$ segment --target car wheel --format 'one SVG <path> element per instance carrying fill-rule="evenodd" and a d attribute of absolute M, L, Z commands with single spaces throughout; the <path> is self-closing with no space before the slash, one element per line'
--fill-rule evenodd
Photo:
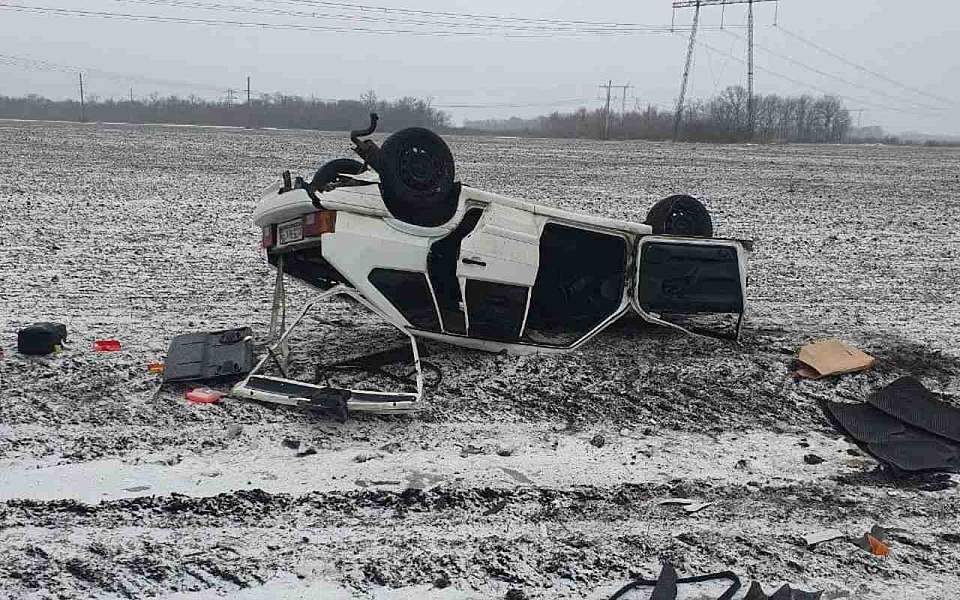
<path fill-rule="evenodd" d="M 381 193 L 386 207 L 392 216 L 401 221 L 418 226 L 433 227 L 444 224 L 455 215 L 459 199 L 459 186 L 455 181 L 455 164 L 450 149 L 440 136 L 424 128 L 414 127 L 401 130 L 391 135 L 381 147 L 374 166 L 379 172 L 381 183 Z"/>
<path fill-rule="evenodd" d="M 310 183 L 311 189 L 315 191 L 321 190 L 327 185 L 336 181 L 339 173 L 345 173 L 353 175 L 360 173 L 364 168 L 363 162 L 348 158 L 341 158 L 332 160 L 326 163 L 317 170 Z"/>
<path fill-rule="evenodd" d="M 654 234 L 673 235 L 696 237 L 712 237 L 713 233 L 712 220 L 705 206 L 697 199 L 687 195 L 673 195 L 657 202 L 648 212 L 645 223 L 651 226 Z"/>

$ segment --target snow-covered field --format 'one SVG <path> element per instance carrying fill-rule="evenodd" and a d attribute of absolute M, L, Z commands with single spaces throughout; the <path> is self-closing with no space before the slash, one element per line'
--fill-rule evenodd
<path fill-rule="evenodd" d="M 898 483 L 875 471 L 876 463 L 835 434 L 818 409 L 820 399 L 857 400 L 902 374 L 917 374 L 930 388 L 960 397 L 960 149 L 830 146 L 732 146 L 450 137 L 461 180 L 474 186 L 575 210 L 640 221 L 655 200 L 678 191 L 702 197 L 711 210 L 718 235 L 757 240 L 750 266 L 750 313 L 742 345 L 689 338 L 626 318 L 577 353 L 561 356 L 498 356 L 427 344 L 427 360 L 443 373 L 417 417 L 352 419 L 345 424 L 234 400 L 215 406 L 189 406 L 182 386 L 158 387 L 145 365 L 162 359 L 169 340 L 179 333 L 247 325 L 266 333 L 272 276 L 258 248 L 259 233 L 249 220 L 258 192 L 288 167 L 306 174 L 325 160 L 349 154 L 344 134 L 0 122 L 0 412 L 0 598 L 352 598 L 502 598 L 512 589 L 528 598 L 604 598 L 634 574 L 653 575 L 667 558 L 685 575 L 730 569 L 770 591 L 783 582 L 826 591 L 824 598 L 943 599 L 960 596 L 960 500 L 955 476 Z M 295 342 L 325 362 L 404 342 L 349 304 L 330 305 Z M 800 344 L 836 335 L 880 358 L 873 371 L 820 382 L 793 382 L 788 365 Z M 57 357 L 29 360 L 15 353 L 15 330 L 38 319 L 66 322 L 72 343 Z M 831 527 L 858 536 L 876 523 L 899 528 L 884 559 L 839 539 L 807 550 L 802 535 Z M 713 504 L 693 514 L 657 500 L 679 496 Z M 121 340 L 121 353 L 95 354 L 90 345 L 101 337 Z M 292 285 L 294 306 L 308 298 L 308 290 Z M 300 457 L 285 439 L 318 452 Z M 807 465 L 809 453 L 825 461 Z"/>

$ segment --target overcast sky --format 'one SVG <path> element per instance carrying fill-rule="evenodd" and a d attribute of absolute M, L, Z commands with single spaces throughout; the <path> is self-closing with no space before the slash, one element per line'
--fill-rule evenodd
<path fill-rule="evenodd" d="M 176 23 L 140 22 L 48 14 L 29 14 L 0 8 L 0 53 L 89 69 L 85 76 L 87 93 L 108 97 L 154 93 L 223 97 L 227 88 L 243 89 L 250 74 L 255 92 L 281 92 L 331 98 L 356 98 L 369 88 L 385 99 L 405 95 L 430 96 L 438 106 L 502 104 L 497 106 L 447 108 L 455 119 L 537 115 L 559 109 L 600 105 L 600 82 L 631 83 L 627 102 L 671 107 L 677 97 L 688 32 L 632 32 L 627 35 L 575 35 L 551 30 L 565 26 L 544 25 L 536 32 L 516 28 L 532 25 L 523 21 L 469 19 L 468 26 L 492 35 L 422 36 L 403 34 L 282 30 Z M 785 0 L 756 4 L 756 93 L 796 94 L 829 92 L 842 96 L 848 108 L 863 109 L 862 124 L 881 124 L 889 130 L 960 134 L 960 100 L 960 63 L 956 25 L 960 6 L 955 0 L 931 0 L 920 4 L 890 0 Z M 66 0 L 2 0 L 6 4 L 192 18 L 392 29 L 450 30 L 437 16 L 372 11 L 358 12 L 309 0 Z M 671 0 L 529 0 L 525 2 L 492 0 L 361 0 L 361 5 L 530 18 L 669 25 L 672 17 Z M 689 96 L 706 98 L 727 85 L 745 84 L 746 32 L 743 28 L 719 30 L 722 11 L 726 25 L 743 25 L 747 19 L 744 5 L 703 8 L 699 39 L 708 46 L 697 46 Z M 30 70 L 0 62 L 0 94 L 17 95 L 31 92 L 57 98 L 76 95 L 76 77 L 69 72 Z M 261 10 L 311 11 L 321 16 L 284 16 L 171 6 L 176 3 L 252 7 Z M 177 86 L 104 77 L 93 70 L 177 81 Z M 693 10 L 677 11 L 676 25 L 688 27 Z M 505 38 L 504 31 L 538 36 L 533 38 Z M 808 40 L 848 61 L 818 50 L 802 40 Z M 889 79 L 874 77 L 853 65 L 860 65 Z M 365 16 L 348 21 L 334 15 Z M 777 3 L 779 27 L 773 27 Z"/>

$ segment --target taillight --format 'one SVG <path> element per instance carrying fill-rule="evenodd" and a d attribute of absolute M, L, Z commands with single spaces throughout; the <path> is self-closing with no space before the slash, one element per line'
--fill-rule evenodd
<path fill-rule="evenodd" d="M 262 226 L 262 233 L 261 246 L 265 249 L 273 246 L 274 242 L 274 226 L 272 225 Z"/>
<path fill-rule="evenodd" d="M 332 233 L 335 231 L 336 215 L 336 211 L 324 210 L 303 215 L 303 233 L 304 237 L 314 237 L 326 233 Z"/>

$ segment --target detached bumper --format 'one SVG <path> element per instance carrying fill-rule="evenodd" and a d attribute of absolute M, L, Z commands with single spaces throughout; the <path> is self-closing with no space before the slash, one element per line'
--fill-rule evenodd
<path fill-rule="evenodd" d="M 235 386 L 231 392 L 233 397 L 298 407 L 307 410 L 328 410 L 332 408 L 325 399 L 341 395 L 346 398 L 346 410 L 382 414 L 398 414 L 414 412 L 417 408 L 418 394 L 351 390 L 320 386 L 288 379 L 258 375 L 251 377 Z"/>

